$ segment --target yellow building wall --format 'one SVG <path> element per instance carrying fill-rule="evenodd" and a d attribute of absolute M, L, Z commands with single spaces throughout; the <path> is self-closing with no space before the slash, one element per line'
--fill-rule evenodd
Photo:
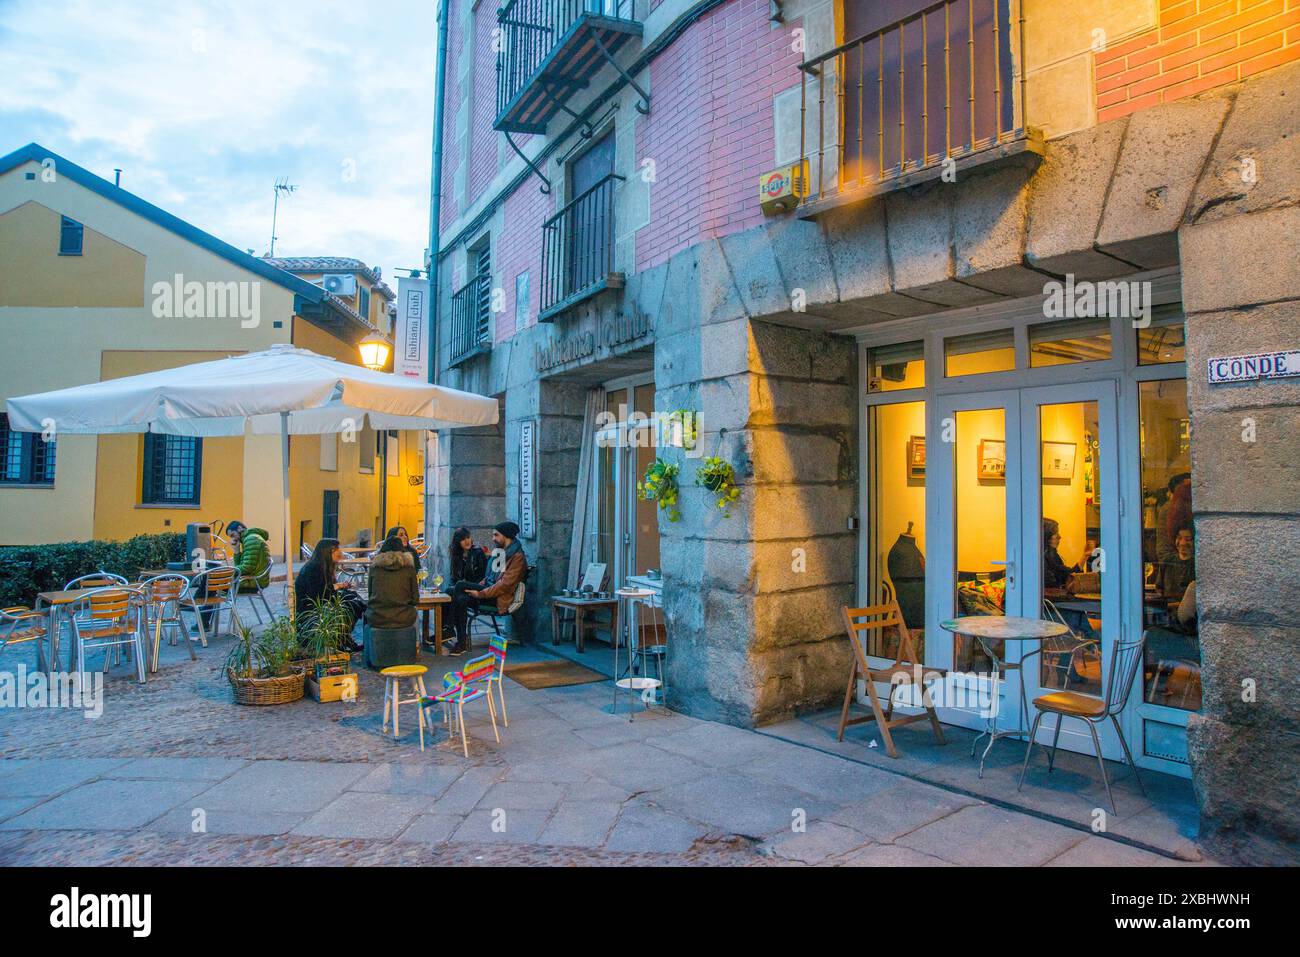
<path fill-rule="evenodd" d="M 0 270 L 0 306 L 83 307 L 140 307 L 144 305 L 146 259 L 142 254 L 91 228 L 84 228 L 82 255 L 59 255 L 62 214 L 37 202 L 29 201 L 0 215 L 0 244 L 4 268 Z"/>
<path fill-rule="evenodd" d="M 290 339 L 293 293 L 63 177 L 43 178 L 41 164 L 30 162 L 0 175 L 0 291 L 0 318 L 7 344 L 0 358 L 0 399 L 96 382 L 110 369 L 124 368 L 135 360 L 106 358 L 106 353 L 196 354 L 206 357 L 256 351 Z M 103 532 L 124 535 L 159 530 L 164 517 L 155 510 L 138 509 L 138 461 L 109 443 L 115 473 L 124 462 L 132 464 L 104 483 L 105 502 L 96 509 L 100 491 L 100 437 L 65 435 L 57 437 L 57 468 L 52 488 L 0 488 L 0 544 L 32 544 L 90 539 Z M 244 519 L 272 531 L 272 551 L 280 551 L 280 461 L 277 437 L 245 439 L 242 469 L 227 477 L 220 464 L 227 456 L 210 455 L 205 442 L 203 510 L 186 511 L 186 520 L 235 517 L 207 512 L 242 502 Z M 246 329 L 238 317 L 197 319 L 155 318 L 152 307 L 154 283 L 172 283 L 179 272 L 188 281 L 245 281 L 259 283 L 259 322 Z M 46 276 L 40 283 L 67 282 L 71 288 L 51 297 L 58 305 L 31 305 L 10 284 L 13 277 Z M 65 214 L 86 227 L 86 241 L 83 257 L 58 257 L 58 217 Z M 85 268 L 93 276 L 111 275 L 112 281 L 89 283 L 69 280 L 66 268 Z M 209 482 L 225 477 L 233 492 L 211 490 L 221 499 L 208 502 Z"/>

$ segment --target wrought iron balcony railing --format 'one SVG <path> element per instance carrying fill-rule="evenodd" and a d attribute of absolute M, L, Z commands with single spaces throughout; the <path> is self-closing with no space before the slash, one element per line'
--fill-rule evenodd
<path fill-rule="evenodd" d="M 490 351 L 492 342 L 490 321 L 491 273 L 478 273 L 451 296 L 450 335 L 448 365 L 453 366 L 476 355 Z"/>
<path fill-rule="evenodd" d="M 942 172 L 946 160 L 961 165 L 1007 152 L 1010 144 L 1024 144 L 1031 137 L 1024 125 L 1024 87 L 1018 65 L 1023 62 L 1023 22 L 1019 0 L 940 0 L 911 16 L 849 42 L 801 64 L 801 155 L 808 160 L 811 187 L 806 214 L 854 198 L 863 197 Z"/>
<path fill-rule="evenodd" d="M 615 255 L 614 230 L 614 197 L 616 184 L 626 178 L 616 174 L 609 174 L 572 200 L 543 224 L 543 256 L 541 298 L 539 321 L 548 321 L 567 308 L 605 289 L 623 287 L 624 276 L 614 271 Z"/>
<path fill-rule="evenodd" d="M 594 73 L 606 62 L 613 64 L 613 56 L 631 37 L 641 35 L 641 24 L 633 19 L 633 0 L 509 0 L 497 13 L 501 31 L 497 62 L 498 74 L 495 129 L 511 132 L 543 133 L 549 120 L 575 90 L 586 86 Z"/>

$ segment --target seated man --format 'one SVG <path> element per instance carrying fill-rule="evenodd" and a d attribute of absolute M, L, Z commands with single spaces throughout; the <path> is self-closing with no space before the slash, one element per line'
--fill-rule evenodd
<path fill-rule="evenodd" d="M 239 592 L 257 591 L 254 583 L 264 589 L 269 586 L 271 561 L 267 542 L 268 532 L 259 528 L 249 528 L 239 520 L 233 520 L 227 524 L 227 533 L 236 553 L 231 563 L 239 569 L 240 577 Z"/>
<path fill-rule="evenodd" d="M 517 587 L 527 572 L 527 558 L 518 540 L 519 526 L 510 520 L 494 526 L 493 540 L 496 546 L 504 551 L 503 555 L 492 562 L 482 587 L 459 590 L 452 597 L 451 616 L 457 642 L 449 649 L 452 655 L 461 655 L 470 649 L 469 624 L 469 611 L 471 607 L 493 606 L 499 615 L 507 612 Z"/>
<path fill-rule="evenodd" d="M 1159 567 L 1157 583 L 1163 595 L 1172 601 L 1180 601 L 1190 583 L 1195 579 L 1194 544 L 1193 530 L 1190 526 L 1184 525 L 1178 529 L 1173 537 L 1173 554 L 1163 559 Z"/>

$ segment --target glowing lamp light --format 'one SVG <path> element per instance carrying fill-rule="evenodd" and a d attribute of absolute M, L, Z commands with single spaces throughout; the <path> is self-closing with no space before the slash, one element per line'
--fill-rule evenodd
<path fill-rule="evenodd" d="M 358 344 L 363 366 L 375 371 L 382 371 L 386 365 L 391 351 L 391 346 L 387 339 L 378 333 L 371 333 Z"/>

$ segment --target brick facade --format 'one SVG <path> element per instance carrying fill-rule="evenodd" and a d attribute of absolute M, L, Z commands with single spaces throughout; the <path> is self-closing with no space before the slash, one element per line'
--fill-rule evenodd
<path fill-rule="evenodd" d="M 1158 27 L 1096 54 L 1096 84 L 1098 123 L 1145 108 L 1201 93 L 1254 75 L 1277 66 L 1300 59 L 1300 0 L 1159 0 Z"/>

